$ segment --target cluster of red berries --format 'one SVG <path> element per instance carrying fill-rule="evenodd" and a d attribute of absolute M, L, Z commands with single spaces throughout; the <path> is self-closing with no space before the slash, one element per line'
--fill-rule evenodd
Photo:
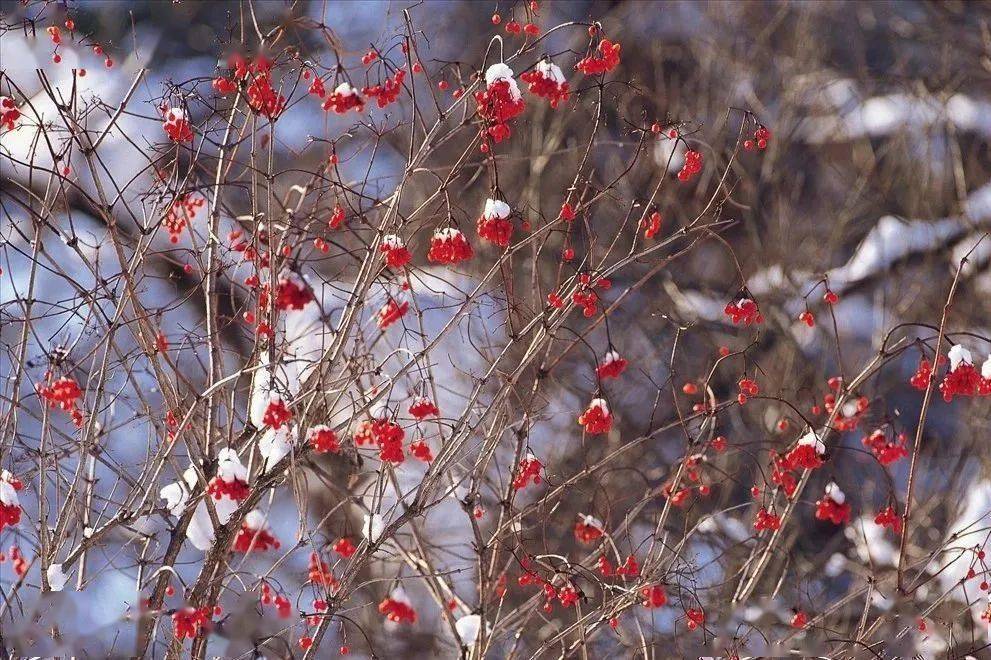
<path fill-rule="evenodd" d="M 607 39 L 602 39 L 597 48 L 598 53 L 594 52 L 577 63 L 575 69 L 586 75 L 594 75 L 606 73 L 611 71 L 620 63 L 620 55 L 621 45 L 618 43 L 614 43 Z"/>
<path fill-rule="evenodd" d="M 393 77 L 385 79 L 383 83 L 368 87 L 362 88 L 362 93 L 367 97 L 375 99 L 377 106 L 381 109 L 396 101 L 402 89 L 402 85 L 406 75 L 406 70 L 401 68 L 396 71 Z"/>
<path fill-rule="evenodd" d="M 926 390 L 928 386 L 929 380 L 933 372 L 933 365 L 927 358 L 922 357 L 915 372 L 909 381 L 911 386 L 919 390 Z M 946 360 L 940 356 L 939 362 Z"/>
<path fill-rule="evenodd" d="M 411 404 L 408 409 L 409 414 L 415 419 L 420 421 L 429 417 L 434 417 L 438 415 L 440 411 L 434 402 L 429 398 L 425 396 L 421 396 L 416 398 Z"/>
<path fill-rule="evenodd" d="M 499 64 L 490 67 L 487 79 L 494 75 L 500 76 L 487 82 L 486 88 L 475 93 L 478 114 L 486 123 L 487 127 L 484 131 L 495 143 L 499 143 L 510 136 L 511 131 L 507 122 L 523 113 L 525 109 L 525 104 L 512 77 L 512 71 L 503 65 Z M 493 74 L 495 67 L 503 67 Z"/>
<path fill-rule="evenodd" d="M 973 364 L 970 353 L 961 347 L 955 345 L 950 352 L 950 368 L 939 386 L 943 398 L 947 403 L 951 402 L 954 396 L 966 397 L 987 396 L 991 395 L 991 357 L 980 372 Z"/>
<path fill-rule="evenodd" d="M 511 240 L 514 228 L 511 220 L 507 217 L 490 216 L 482 215 L 477 222 L 477 232 L 481 238 L 497 246 L 504 248 L 508 246 Z"/>
<path fill-rule="evenodd" d="M 473 257 L 473 249 L 461 231 L 452 227 L 436 230 L 432 237 L 427 257 L 431 263 L 454 264 L 469 260 Z"/>
<path fill-rule="evenodd" d="M 766 149 L 769 141 L 771 138 L 771 133 L 767 128 L 762 125 L 760 125 L 755 131 L 753 139 L 749 139 L 744 142 L 744 147 L 748 152 L 756 148 L 762 150 Z"/>
<path fill-rule="evenodd" d="M 618 567 L 614 569 L 606 556 L 600 556 L 598 562 L 598 569 L 603 576 L 607 577 L 614 575 L 621 577 L 638 577 L 640 570 L 637 560 L 633 554 L 627 556 L 625 562 Z"/>
<path fill-rule="evenodd" d="M 313 292 L 303 279 L 295 273 L 291 273 L 279 279 L 277 287 L 275 303 L 278 310 L 292 310 L 299 311 L 304 309 L 307 304 L 315 300 Z"/>
<path fill-rule="evenodd" d="M 414 458 L 427 463 L 431 462 L 434 458 L 430 446 L 425 442 L 427 441 L 421 439 L 410 444 L 409 449 Z"/>
<path fill-rule="evenodd" d="M 575 537 L 580 543 L 587 544 L 594 542 L 604 535 L 603 523 L 591 515 L 580 516 L 574 527 L 573 532 Z"/>
<path fill-rule="evenodd" d="M 308 563 L 308 583 L 327 589 L 332 592 L 336 590 L 338 586 L 338 582 L 331 571 L 327 563 L 321 560 L 319 556 L 316 552 L 311 552 Z"/>
<path fill-rule="evenodd" d="M 884 527 L 890 527 L 897 534 L 901 532 L 902 524 L 901 518 L 892 506 L 888 505 L 875 516 L 875 524 Z"/>
<path fill-rule="evenodd" d="M 328 95 L 322 106 L 325 111 L 331 111 L 337 114 L 344 114 L 352 110 L 361 113 L 364 108 L 364 100 L 353 86 L 346 82 L 342 82 L 332 93 Z"/>
<path fill-rule="evenodd" d="M 586 409 L 578 418 L 578 423 L 584 427 L 585 432 L 593 435 L 598 434 L 604 434 L 609 432 L 612 426 L 613 420 L 609 407 L 605 399 L 600 398 L 596 398 L 591 401 Z"/>
<path fill-rule="evenodd" d="M 883 429 L 877 429 L 869 435 L 863 438 L 862 442 L 872 453 L 882 465 L 887 466 L 909 455 L 905 446 L 906 442 L 906 436 L 900 432 L 896 437 L 896 441 L 889 440 Z"/>
<path fill-rule="evenodd" d="M 292 413 L 288 405 L 278 395 L 274 395 L 270 398 L 263 415 L 263 423 L 267 426 L 273 429 L 278 429 L 289 422 L 292 418 Z"/>
<path fill-rule="evenodd" d="M 767 529 L 768 530 L 778 530 L 781 524 L 781 520 L 779 516 L 763 507 L 758 511 L 754 525 L 755 530 L 760 531 Z"/>
<path fill-rule="evenodd" d="M 359 446 L 369 445 L 378 447 L 380 460 L 397 464 L 402 463 L 405 459 L 402 444 L 406 434 L 400 426 L 386 419 L 377 419 L 373 420 L 366 420 L 361 423 L 354 435 L 355 444 Z"/>
<path fill-rule="evenodd" d="M 395 593 L 381 601 L 378 607 L 379 612 L 385 616 L 387 620 L 396 623 L 405 623 L 412 624 L 417 622 L 418 618 L 417 613 L 410 603 L 403 594 L 399 594 Z"/>
<path fill-rule="evenodd" d="M 169 207 L 163 220 L 163 224 L 170 236 L 170 242 L 174 244 L 179 242 L 182 233 L 191 220 L 197 215 L 197 211 L 206 204 L 206 198 L 201 195 L 196 195 L 192 193 L 187 193 L 177 197 Z"/>
<path fill-rule="evenodd" d="M 250 494 L 250 486 L 245 482 L 239 479 L 234 479 L 226 480 L 218 476 L 214 476 L 211 480 L 208 485 L 207 493 L 218 501 L 224 497 L 240 502 L 247 498 Z"/>
<path fill-rule="evenodd" d="M 16 526 L 20 522 L 22 514 L 22 508 L 17 504 L 10 504 L 0 503 L 0 531 L 2 531 L 5 526 Z"/>
<path fill-rule="evenodd" d="M 0 96 L 0 128 L 4 127 L 8 130 L 13 130 L 17 121 L 21 116 L 21 112 L 17 107 L 13 98 L 6 96 Z"/>
<path fill-rule="evenodd" d="M 570 203 L 566 201 L 562 205 L 560 213 L 560 218 L 567 222 L 572 222 L 576 217 L 576 213 L 574 209 Z"/>
<path fill-rule="evenodd" d="M 50 408 L 59 408 L 69 413 L 76 427 L 80 428 L 83 423 L 83 416 L 78 407 L 78 402 L 82 395 L 82 391 L 76 381 L 71 377 L 63 376 L 47 385 L 36 384 L 36 390 L 40 398 L 46 402 Z"/>
<path fill-rule="evenodd" d="M 724 314 L 730 317 L 734 325 L 741 323 L 746 326 L 753 324 L 762 324 L 764 319 L 756 302 L 750 298 L 744 297 L 737 301 L 732 301 L 725 306 L 724 310 Z"/>
<path fill-rule="evenodd" d="M 340 449 L 340 442 L 338 436 L 331 427 L 324 425 L 319 425 L 309 429 L 307 436 L 307 441 L 311 448 L 317 453 L 339 453 Z"/>
<path fill-rule="evenodd" d="M 172 614 L 173 631 L 176 639 L 181 640 L 187 638 L 192 639 L 198 636 L 204 627 L 208 627 L 211 622 L 211 608 L 207 607 L 185 607 L 177 610 Z"/>
<path fill-rule="evenodd" d="M 287 597 L 281 594 L 273 596 L 271 587 L 267 582 L 262 582 L 261 587 L 261 594 L 260 601 L 262 605 L 274 605 L 280 618 L 290 618 L 292 610 L 291 604 Z"/>
<path fill-rule="evenodd" d="M 77 405 L 78 400 L 82 397 L 82 392 L 77 382 L 72 378 L 64 375 L 48 385 L 38 385 L 36 389 L 40 397 L 46 401 L 51 408 L 58 407 L 65 411 L 73 410 Z"/>
<path fill-rule="evenodd" d="M 536 457 L 531 454 L 521 459 L 515 476 L 512 485 L 515 490 L 520 490 L 526 487 L 530 484 L 531 480 L 534 485 L 539 485 L 541 482 L 541 473 L 543 465 Z"/>
<path fill-rule="evenodd" d="M 954 396 L 969 397 L 991 395 L 991 381 L 984 379 L 973 365 L 964 363 L 948 372 L 938 387 L 945 402 L 951 402 Z"/>
<path fill-rule="evenodd" d="M 559 588 L 555 588 L 553 584 L 539 575 L 530 568 L 530 560 L 525 557 L 521 562 L 523 572 L 518 579 L 519 586 L 539 585 L 543 592 L 545 600 L 543 608 L 545 612 L 549 613 L 553 611 L 553 604 L 556 599 L 566 608 L 577 603 L 580 594 L 571 583 L 566 583 Z"/>
<path fill-rule="evenodd" d="M 58 49 L 62 43 L 62 32 L 60 27 L 52 25 L 45 29 L 49 35 L 55 47 L 52 60 L 56 64 L 62 63 L 62 56 L 58 53 Z M 91 49 L 96 56 L 105 56 L 104 65 L 108 68 L 112 68 L 114 62 L 110 57 L 105 55 L 105 52 L 102 46 L 98 44 L 94 44 Z M 73 19 L 67 19 L 64 23 L 65 29 L 70 32 L 74 32 L 75 24 Z M 79 69 L 77 74 L 81 77 L 85 76 L 85 69 Z"/>
<path fill-rule="evenodd" d="M 353 542 L 349 539 L 345 537 L 337 540 L 332 549 L 343 558 L 350 558 L 356 553 L 357 549 Z"/>
<path fill-rule="evenodd" d="M 242 56 L 234 56 L 235 79 L 245 80 L 250 72 L 254 74 L 247 88 L 246 92 L 249 107 L 257 113 L 274 121 L 285 110 L 286 98 L 274 88 L 271 82 L 271 63 L 267 58 L 260 56 L 251 63 L 247 63 Z"/>
<path fill-rule="evenodd" d="M 7 526 L 16 526 L 20 522 L 22 515 L 22 510 L 17 496 L 17 492 L 23 489 L 23 483 L 5 470 L 0 475 L 0 532 Z"/>
<path fill-rule="evenodd" d="M 816 503 L 815 518 L 819 520 L 829 521 L 836 525 L 840 525 L 849 523 L 851 515 L 851 505 L 845 501 L 845 495 L 832 483 L 827 485 L 825 493 Z"/>
<path fill-rule="evenodd" d="M 789 469 L 796 470 L 802 469 L 807 470 L 816 469 L 822 466 L 824 462 L 822 457 L 825 452 L 825 448 L 822 442 L 812 432 L 799 441 L 797 445 L 786 454 L 783 460 L 783 465 Z"/>
<path fill-rule="evenodd" d="M 12 563 L 12 567 L 18 578 L 24 578 L 30 565 L 27 559 L 16 545 L 10 545 L 8 553 Z M 7 557 L 0 551 L 0 563 L 5 562 Z"/>
<path fill-rule="evenodd" d="M 270 549 L 279 549 L 281 545 L 280 541 L 265 528 L 255 529 L 251 528 L 247 522 L 243 522 L 241 527 L 234 539 L 233 548 L 234 552 L 246 553 L 254 551 L 257 552 L 264 552 Z"/>
<path fill-rule="evenodd" d="M 677 176 L 679 180 L 685 182 L 690 180 L 701 172 L 703 163 L 703 158 L 702 153 L 694 150 L 687 150 L 684 155 L 685 160 L 683 165 Z"/>
<path fill-rule="evenodd" d="M 569 84 L 565 79 L 562 71 L 558 66 L 545 59 L 538 62 L 534 70 L 522 73 L 520 78 L 527 83 L 529 92 L 538 96 L 549 100 L 551 107 L 556 109 L 561 102 L 567 102 L 570 95 Z"/>
<path fill-rule="evenodd" d="M 759 386 L 756 381 L 745 377 L 738 382 L 739 393 L 737 399 L 738 403 L 741 405 L 745 404 L 748 399 L 757 396 L 759 393 Z"/>
<path fill-rule="evenodd" d="M 163 129 L 172 141 L 178 143 L 187 142 L 193 140 L 193 135 L 190 122 L 186 113 L 182 108 L 176 107 L 163 109 Z"/>
<path fill-rule="evenodd" d="M 647 217 L 642 220 L 641 224 L 641 228 L 644 229 L 644 238 L 651 239 L 657 236 L 661 229 L 662 223 L 662 216 L 658 211 L 654 211 Z"/>
<path fill-rule="evenodd" d="M 376 322 L 379 329 L 384 330 L 402 318 L 408 312 L 410 304 L 405 300 L 400 300 L 390 297 L 376 315 Z"/>
<path fill-rule="evenodd" d="M 667 603 L 667 598 L 666 593 L 662 585 L 652 585 L 643 587 L 640 592 L 643 599 L 643 606 L 649 609 L 654 609 L 662 607 Z"/>
<path fill-rule="evenodd" d="M 231 250 L 241 253 L 245 261 L 250 262 L 257 262 L 257 268 L 267 268 L 270 261 L 269 254 L 266 252 L 259 254 L 253 246 L 245 238 L 242 230 L 233 230 L 227 235 Z M 245 285 L 251 288 L 258 288 L 260 284 L 257 274 L 254 274 L 245 279 Z M 265 241 L 264 236 L 265 232 L 259 232 L 259 241 Z"/>
<path fill-rule="evenodd" d="M 529 22 L 521 25 L 517 20 L 511 20 L 506 24 L 505 29 L 508 34 L 516 35 L 525 34 L 532 36 L 537 36 L 540 32 L 540 28 L 536 24 Z M 495 25 L 502 21 L 498 14 L 494 14 L 492 20 Z"/>
<path fill-rule="evenodd" d="M 339 205 L 335 205 L 334 209 L 332 210 L 331 217 L 328 221 L 328 227 L 333 230 L 339 229 L 346 219 L 345 210 Z"/>
<path fill-rule="evenodd" d="M 387 266 L 393 269 L 400 269 L 406 266 L 410 262 L 412 255 L 400 237 L 393 234 L 384 236 L 379 246 L 379 250 L 384 254 Z"/>
<path fill-rule="evenodd" d="M 237 89 L 237 84 L 234 80 L 221 76 L 214 79 L 211 84 L 214 90 L 221 96 L 226 96 L 236 91 Z"/>
<path fill-rule="evenodd" d="M 610 350 L 604 357 L 603 361 L 599 365 L 596 370 L 597 377 L 602 380 L 618 378 L 625 370 L 629 362 L 620 356 L 615 350 Z"/>

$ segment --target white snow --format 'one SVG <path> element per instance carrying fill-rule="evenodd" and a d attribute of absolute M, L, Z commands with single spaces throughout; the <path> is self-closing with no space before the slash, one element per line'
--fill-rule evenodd
<path fill-rule="evenodd" d="M 218 454 L 218 462 L 217 474 L 224 482 L 238 481 L 247 482 L 248 478 L 248 473 L 246 468 L 241 462 L 236 452 L 231 448 L 223 448 Z"/>
<path fill-rule="evenodd" d="M 536 66 L 536 70 L 541 73 L 544 78 L 550 79 L 560 85 L 566 82 L 566 79 L 560 67 L 546 59 L 541 59 Z"/>
<path fill-rule="evenodd" d="M 973 365 L 973 359 L 970 351 L 961 345 L 955 345 L 950 348 L 948 355 L 950 366 L 950 371 L 956 370 L 961 364 Z"/>
<path fill-rule="evenodd" d="M 334 93 L 343 96 L 352 96 L 358 94 L 358 90 L 345 80 L 334 89 Z"/>
<path fill-rule="evenodd" d="M 379 540 L 386 527 L 383 518 L 380 514 L 364 514 L 363 534 L 367 540 L 374 543 Z"/>
<path fill-rule="evenodd" d="M 62 563 L 50 564 L 46 572 L 48 582 L 52 591 L 59 592 L 63 590 L 68 580 L 68 576 L 64 573 Z"/>
<path fill-rule="evenodd" d="M 256 531 L 266 529 L 267 515 L 258 509 L 253 509 L 245 516 L 244 523 L 249 529 Z"/>
<path fill-rule="evenodd" d="M 495 81 L 504 80 L 508 82 L 511 95 L 513 99 L 519 101 L 522 97 L 513 73 L 512 69 L 503 63 L 497 63 L 492 65 L 486 70 L 485 77 L 486 85 L 491 86 Z"/>
<path fill-rule="evenodd" d="M 14 488 L 7 480 L 0 479 L 0 503 L 9 506 L 19 506 L 19 501 L 16 490 Z"/>
<path fill-rule="evenodd" d="M 842 505 L 845 501 L 845 494 L 835 482 L 830 481 L 825 488 L 825 495 L 836 503 Z"/>
<path fill-rule="evenodd" d="M 598 529 L 603 531 L 604 527 L 603 522 L 597 518 L 591 515 L 584 515 L 582 521 L 584 525 Z"/>
<path fill-rule="evenodd" d="M 596 398 L 591 400 L 588 407 L 591 408 L 600 408 L 604 415 L 609 415 L 610 411 L 608 404 L 605 399 L 601 398 Z"/>
<path fill-rule="evenodd" d="M 478 639 L 482 621 L 480 615 L 476 614 L 470 614 L 459 618 L 455 623 L 456 630 L 464 646 L 469 647 L 473 646 Z"/>
<path fill-rule="evenodd" d="M 486 200 L 483 213 L 483 217 L 488 218 L 507 218 L 511 212 L 510 206 L 504 201 L 490 198 Z"/>
<path fill-rule="evenodd" d="M 815 432 L 811 430 L 798 440 L 798 445 L 804 445 L 813 446 L 817 454 L 821 456 L 825 454 L 826 450 L 825 444 Z"/>
<path fill-rule="evenodd" d="M 266 472 L 290 452 L 295 441 L 298 436 L 297 427 L 285 424 L 278 429 L 267 428 L 258 443 L 259 452 L 265 460 L 264 467 Z"/>
<path fill-rule="evenodd" d="M 464 235 L 460 230 L 453 227 L 447 227 L 445 228 L 436 230 L 433 235 L 433 238 L 439 240 L 453 240 Z"/>
<path fill-rule="evenodd" d="M 898 549 L 886 537 L 884 528 L 876 524 L 872 515 L 864 514 L 845 529 L 845 534 L 854 544 L 857 553 L 861 561 L 865 564 L 872 562 L 876 566 L 892 566 L 897 563 Z"/>
<path fill-rule="evenodd" d="M 160 497 L 166 500 L 166 505 L 171 515 L 179 517 L 184 509 L 189 497 L 188 491 L 178 482 L 174 482 L 167 485 L 160 490 Z"/>

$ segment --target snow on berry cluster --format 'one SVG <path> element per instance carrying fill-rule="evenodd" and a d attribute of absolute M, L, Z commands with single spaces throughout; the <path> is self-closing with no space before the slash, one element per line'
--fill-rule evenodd
<path fill-rule="evenodd" d="M 510 219 L 511 211 L 509 205 L 498 199 L 487 199 L 482 213 L 477 222 L 477 230 L 480 237 L 489 242 L 500 247 L 508 247 L 513 231 L 513 226 Z"/>

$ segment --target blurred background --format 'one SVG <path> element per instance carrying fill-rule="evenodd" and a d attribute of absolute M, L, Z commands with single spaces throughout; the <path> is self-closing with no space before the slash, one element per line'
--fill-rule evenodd
<path fill-rule="evenodd" d="M 991 332 L 991 239 L 980 242 L 991 224 L 991 4 L 979 2 L 544 2 L 538 20 L 543 29 L 568 21 L 600 21 L 606 36 L 622 43 L 622 66 L 604 89 L 608 108 L 592 163 L 594 186 L 610 181 L 627 166 L 643 125 L 678 123 L 707 163 L 695 185 L 668 185 L 660 199 L 666 235 L 696 219 L 729 166 L 730 197 L 706 215 L 735 221 L 716 241 L 708 241 L 657 274 L 610 318 L 610 334 L 589 339 L 600 356 L 609 340 L 636 365 L 624 388 L 608 392 L 621 424 L 610 446 L 645 430 L 658 389 L 705 376 L 720 345 L 742 351 L 754 335 L 730 324 L 722 307 L 745 289 L 758 300 L 767 320 L 745 366 L 759 372 L 762 389 L 808 412 L 834 375 L 852 376 L 878 351 L 888 331 L 906 322 L 937 326 L 955 272 L 967 253 L 948 327 L 983 361 Z M 65 16 L 62 5 L 2 1 L 1 93 L 42 101 L 41 68 L 57 86 L 76 65 L 89 68 L 85 92 L 107 103 L 94 105 L 93 122 L 107 119 L 140 68 L 147 68 L 125 121 L 132 141 L 106 142 L 108 173 L 121 182 L 149 162 L 162 139 L 157 105 L 192 87 L 206 97 L 220 58 L 251 19 L 266 32 L 280 25 L 302 59 L 332 68 L 335 47 L 350 67 L 372 45 L 397 52 L 406 7 L 426 39 L 421 58 L 429 74 L 458 84 L 478 68 L 495 29 L 489 16 L 524 16 L 524 5 L 501 2 L 253 2 L 254 19 L 240 2 L 68 2 L 78 32 L 96 36 L 116 62 L 110 71 L 84 47 L 63 46 L 61 67 L 53 67 L 45 26 Z M 675 529 L 718 511 L 685 554 L 693 589 L 728 636 L 740 626 L 786 626 L 792 607 L 814 612 L 842 597 L 867 574 L 891 571 L 895 549 L 873 529 L 873 513 L 904 492 L 908 460 L 883 470 L 860 443 L 866 432 L 884 425 L 913 437 L 922 397 L 907 385 L 922 352 L 892 361 L 860 392 L 874 403 L 860 429 L 840 436 L 827 469 L 814 476 L 804 516 L 830 477 L 854 499 L 856 523 L 845 530 L 818 521 L 786 535 L 780 568 L 747 611 L 714 613 L 730 594 L 752 521 L 750 487 L 763 483 L 766 451 L 793 443 L 803 423 L 788 407 L 770 402 L 730 410 L 718 424 L 736 449 L 719 467 L 713 498 L 679 511 Z M 923 439 L 914 553 L 923 557 L 966 519 L 970 545 L 983 544 L 991 505 L 987 443 L 991 411 L 986 401 L 933 404 Z M 572 179 L 594 115 L 595 86 L 576 84 L 575 101 L 556 110 L 538 104 L 515 124 L 513 142 L 500 152 L 499 186 L 513 205 L 534 217 L 554 216 Z M 538 528 L 527 530 L 528 541 L 566 553 L 576 514 L 589 512 L 614 523 L 651 488 L 664 484 L 685 449 L 677 429 L 636 450 L 596 483 L 583 484 Z M 136 547 L 119 538 L 84 592 L 60 594 L 59 623 L 77 651 L 111 656 L 134 644 L 122 619 L 135 602 Z M 876 592 L 869 608 L 935 622 L 926 633 L 891 642 L 896 653 L 976 652 L 983 595 L 949 593 L 969 566 L 935 555 L 930 581 L 911 598 Z M 0 248 L 0 336 L 7 347 L 19 342 L 28 238 L 12 199 L 39 185 L 22 164 L 33 159 L 30 133 L 0 139 L 3 225 Z M 569 475 L 606 450 L 561 442 L 594 385 L 588 354 L 568 353 L 548 393 L 529 444 L 553 475 Z M 678 172 L 684 156 L 666 140 L 647 140 L 647 153 L 587 219 L 595 231 L 576 241 L 610 241 L 631 200 L 646 200 L 659 171 Z M 310 105 L 291 109 L 279 122 L 274 150 L 277 168 L 313 169 L 327 158 L 327 145 L 353 126 Z M 342 170 L 358 181 L 367 175 L 369 196 L 386 196 L 403 172 L 407 134 L 390 133 L 372 158 L 367 135 L 355 130 Z M 28 355 L 39 379 L 55 346 L 77 340 L 63 275 L 45 272 L 34 295 L 47 310 Z M 452 652 L 433 627 L 438 618 L 425 610 L 415 633 L 398 638 L 369 624 L 373 644 L 414 658 Z M 144 282 L 147 299 L 173 300 L 196 285 L 181 273 L 182 255 L 162 249 L 158 273 Z M 437 515 L 432 537 L 453 570 L 464 569 L 469 529 L 456 502 L 457 519 Z M 211 641 L 210 651 L 227 656 L 249 651 L 260 634 L 278 634 L 278 623 L 257 616 Z M 543 46 L 570 76 L 588 42 L 583 30 L 561 30 Z M 485 357 L 456 342 L 450 346 L 453 408 Z M 63 217 L 97 254 L 103 229 L 82 199 L 69 196 Z M 454 219 L 470 227 L 489 192 L 486 176 L 465 177 Z M 765 152 L 742 152 L 729 164 L 747 110 L 774 134 Z M 170 333 L 193 338 L 202 319 L 196 303 L 184 300 L 169 317 Z M 555 272 L 531 272 L 524 263 L 512 273 L 519 291 L 552 290 Z M 504 342 L 504 318 L 479 311 L 483 329 L 466 327 L 463 335 Z M 717 372 L 711 384 L 720 400 L 734 396 L 743 365 Z M 153 431 L 137 412 L 114 427 L 115 438 L 147 438 Z M 10 459 L 29 472 L 31 421 L 27 421 Z M 340 499 L 324 490 L 309 493 L 312 520 L 332 509 Z M 468 135 L 438 151 L 432 163 L 439 168 L 463 152 Z M 271 521 L 278 537 L 289 540 L 298 532 L 295 513 Z M 251 348 L 234 329 L 224 336 L 233 361 Z M 615 276 L 617 291 L 649 272 L 645 262 Z M 345 280 L 348 264 L 329 260 L 319 270 L 328 281 Z M 353 514 L 336 513 L 325 540 L 356 524 Z M 832 317 L 822 303 L 823 277 L 840 298 Z M 57 243 L 46 247 L 71 273 L 72 249 Z M 107 439 L 121 465 L 132 459 L 123 440 Z M 411 189 L 410 207 L 432 192 L 425 178 Z M 932 340 L 934 331 L 910 326 L 896 336 Z M 625 642 L 610 638 L 594 642 L 602 653 L 617 653 Z M 249 211 L 251 200 L 232 194 L 231 215 Z M 673 622 L 646 616 L 661 640 Z M 299 562 L 284 568 L 286 585 L 306 571 Z M 466 291 L 478 273 L 468 269 L 452 287 Z M 523 308 L 539 309 L 543 297 L 521 294 Z M 634 549 L 651 530 L 648 524 L 627 539 Z M 806 308 L 819 319 L 812 329 L 797 320 Z M 471 598 L 471 575 L 451 578 Z M 7 373 L 19 355 L 7 349 L 0 363 Z M 846 614 L 855 625 L 865 605 L 860 601 Z M 80 271 L 72 275 L 85 290 L 93 276 Z M 534 644 L 546 631 L 535 625 L 525 643 Z M 276 183 L 284 191 L 298 180 L 288 173 Z M 195 122 L 210 111 L 190 102 Z M 443 310 L 449 292 L 439 291 L 434 306 Z M 353 615 L 377 622 L 374 607 Z M 768 653 L 757 637 L 746 650 Z M 419 232 L 414 253 L 422 253 L 426 234 Z M 29 616 L 15 634 L 29 637 Z M 140 407 L 123 391 L 120 405 Z M 664 507 L 660 497 L 645 512 Z"/>

